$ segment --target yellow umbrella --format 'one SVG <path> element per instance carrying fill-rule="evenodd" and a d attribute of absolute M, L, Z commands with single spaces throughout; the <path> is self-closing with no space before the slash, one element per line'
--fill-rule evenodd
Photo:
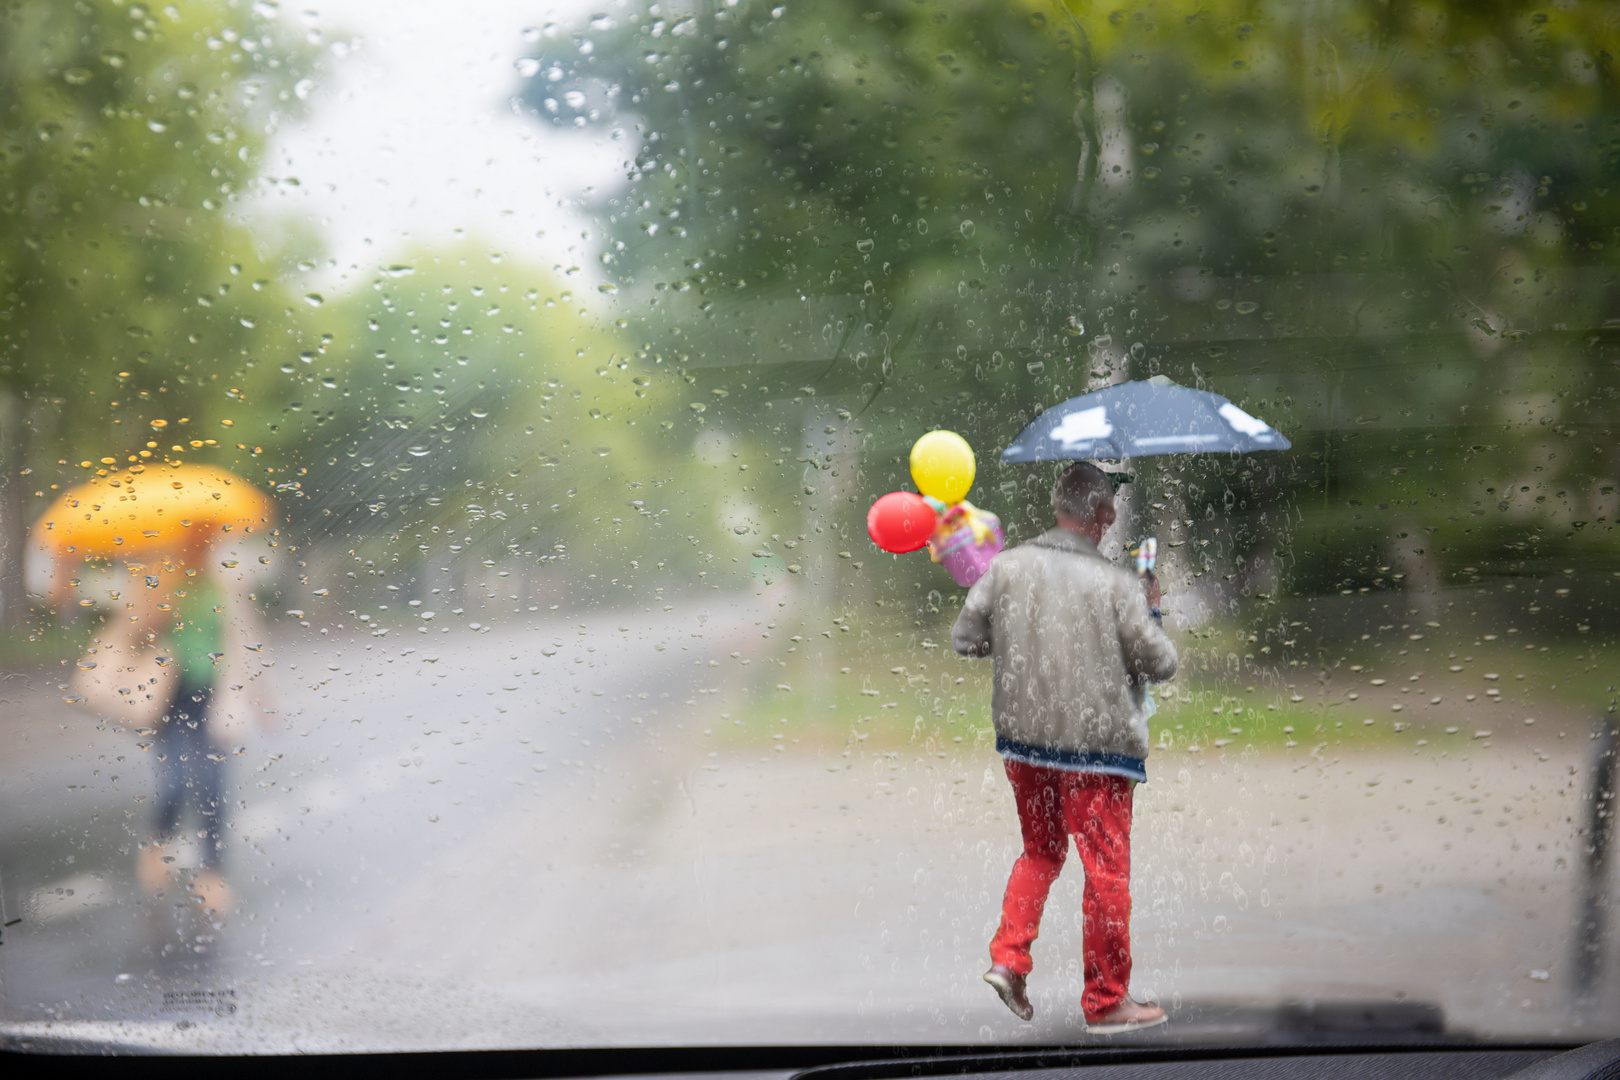
<path fill-rule="evenodd" d="M 113 558 L 138 559 L 167 555 L 188 558 L 226 532 L 252 530 L 272 524 L 276 518 L 274 501 L 250 482 L 226 470 L 202 465 L 150 465 L 88 481 L 62 493 L 36 521 L 33 531 L 34 546 L 55 559 Z"/>

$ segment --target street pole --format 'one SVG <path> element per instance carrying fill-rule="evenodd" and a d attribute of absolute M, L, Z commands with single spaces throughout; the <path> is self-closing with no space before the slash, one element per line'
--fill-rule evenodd
<path fill-rule="evenodd" d="M 1598 994 L 1603 973 L 1607 915 L 1610 899 L 1608 852 L 1616 809 L 1616 733 L 1613 719 L 1607 715 L 1600 719 L 1594 736 L 1589 788 L 1590 807 L 1585 828 L 1577 835 L 1582 841 L 1582 893 L 1576 931 L 1574 965 L 1576 1001 L 1589 1002 Z"/>

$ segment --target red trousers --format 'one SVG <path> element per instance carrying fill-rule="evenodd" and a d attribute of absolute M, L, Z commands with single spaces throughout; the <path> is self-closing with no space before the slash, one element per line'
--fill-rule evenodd
<path fill-rule="evenodd" d="M 1083 899 L 1084 989 L 1081 1007 L 1088 1018 L 1105 1013 L 1126 996 L 1132 967 L 1129 943 L 1131 900 L 1129 890 L 1129 847 L 1132 818 L 1133 781 L 1118 776 L 1059 770 L 1006 759 L 1005 767 L 1014 792 L 1025 849 L 1011 871 L 1004 900 L 1001 924 L 990 946 L 991 960 L 1023 975 L 1032 971 L 1030 947 L 1036 937 L 1046 898 L 1066 859 L 1068 836 L 1074 835 L 1085 873 Z"/>

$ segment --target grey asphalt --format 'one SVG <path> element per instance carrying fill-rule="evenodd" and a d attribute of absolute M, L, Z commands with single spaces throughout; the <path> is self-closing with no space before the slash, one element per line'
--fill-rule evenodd
<path fill-rule="evenodd" d="M 376 911 L 408 895 L 429 898 L 423 926 L 407 932 L 406 951 L 430 950 L 435 924 L 477 916 L 446 863 L 478 838 L 503 834 L 542 809 L 583 801 L 631 745 L 657 746 L 715 686 L 709 657 L 725 654 L 764 611 L 760 598 L 740 595 L 686 606 L 677 615 L 645 607 L 574 619 L 513 615 L 498 624 L 416 636 L 408 625 L 388 636 L 279 628 L 265 655 L 274 657 L 274 725 L 249 736 L 229 758 L 228 873 L 241 912 L 219 921 L 203 918 L 177 887 L 160 902 L 143 901 L 133 883 L 134 847 L 144 838 L 153 785 L 144 739 L 65 703 L 61 683 L 39 672 L 9 678 L 0 706 L 0 890 L 7 927 L 0 950 L 0 1025 L 123 1020 L 141 1029 L 186 1031 L 245 1006 L 243 987 L 301 979 L 349 956 L 340 945 Z M 545 854 L 511 848 L 503 859 L 514 862 Z M 180 845 L 178 863 L 190 863 L 196 849 Z"/>
<path fill-rule="evenodd" d="M 8 680 L 0 705 L 0 885 L 10 926 L 0 949 L 0 1034 L 10 1045 L 96 1042 L 131 1048 L 267 1051 L 672 1043 L 1078 1041 L 1079 866 L 1056 886 L 1036 955 L 1034 1025 L 1018 1024 L 977 978 L 1017 834 L 997 759 L 981 744 L 723 741 L 720 715 L 776 690 L 771 668 L 788 642 L 763 638 L 778 597 L 718 596 L 710 603 L 540 619 L 520 612 L 490 628 L 326 635 L 283 626 L 271 646 L 282 727 L 256 736 L 234 757 L 228 857 L 239 909 L 211 924 L 179 893 L 144 902 L 130 880 L 152 782 L 136 739 L 63 704 L 56 684 L 38 676 Z M 1577 1006 L 1568 980 L 1585 738 L 1529 734 L 1339 752 L 1328 746 L 1179 748 L 1154 755 L 1151 782 L 1138 790 L 1134 883 L 1137 992 L 1170 1005 L 1176 1038 L 1276 1038 L 1279 1003 L 1336 1000 L 1416 1011 L 1438 1005 L 1452 1029 L 1497 1038 L 1609 1034 L 1619 1013 L 1614 971 L 1595 1002 Z"/>

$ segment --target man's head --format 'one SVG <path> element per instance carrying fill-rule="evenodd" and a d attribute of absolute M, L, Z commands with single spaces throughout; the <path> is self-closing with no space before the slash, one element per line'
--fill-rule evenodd
<path fill-rule="evenodd" d="M 1058 526 L 1076 531 L 1097 543 L 1115 520 L 1114 487 L 1108 475 L 1096 466 L 1087 462 L 1080 462 L 1071 466 L 1060 475 L 1053 488 L 1052 503 Z"/>

